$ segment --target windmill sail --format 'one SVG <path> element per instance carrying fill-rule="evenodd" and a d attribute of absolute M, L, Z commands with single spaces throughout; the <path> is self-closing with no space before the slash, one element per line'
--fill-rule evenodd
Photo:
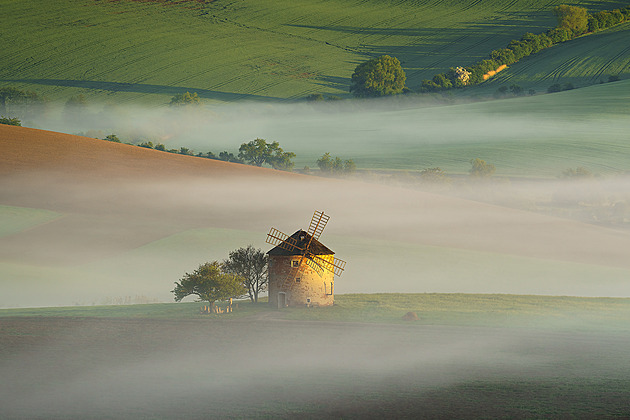
<path fill-rule="evenodd" d="M 266 242 L 292 252 L 297 251 L 304 251 L 303 247 L 300 247 L 297 240 L 274 228 L 271 229 L 267 236 Z"/>
<path fill-rule="evenodd" d="M 314 255 L 310 254 L 312 255 L 307 256 L 305 259 L 306 264 L 319 274 L 321 276 L 322 276 L 324 269 L 324 267 L 314 260 Z"/>
<path fill-rule="evenodd" d="M 310 223 L 309 228 L 307 232 L 313 238 L 317 240 L 320 236 L 324 229 L 327 223 L 331 216 L 329 216 L 320 211 L 315 211 Z"/>
<path fill-rule="evenodd" d="M 340 276 L 345 268 L 346 262 L 335 257 L 334 256 L 332 262 L 317 255 L 312 255 L 313 261 L 315 262 L 324 269 L 334 273 L 335 275 Z"/>

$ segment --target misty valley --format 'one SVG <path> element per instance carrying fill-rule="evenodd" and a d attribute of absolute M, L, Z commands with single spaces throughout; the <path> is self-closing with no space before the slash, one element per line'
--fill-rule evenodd
<path fill-rule="evenodd" d="M 252 418 L 575 419 L 630 418 L 630 49 L 630 6 L 626 0 L 553 1 L 311 0 L 0 0 L 0 287 L 0 419 Z"/>

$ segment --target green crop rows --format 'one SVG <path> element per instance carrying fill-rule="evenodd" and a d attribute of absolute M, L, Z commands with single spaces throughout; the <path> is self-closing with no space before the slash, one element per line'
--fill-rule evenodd
<path fill-rule="evenodd" d="M 127 102 L 164 103 L 174 94 L 187 90 L 198 92 L 201 97 L 214 100 L 299 98 L 315 92 L 346 95 L 350 76 L 356 64 L 379 54 L 397 55 L 407 72 L 409 86 L 416 87 L 422 79 L 453 66 L 470 64 L 525 32 L 542 32 L 555 24 L 550 10 L 562 1 L 505 0 L 492 2 L 391 1 L 313 0 L 217 1 L 204 5 L 195 2 L 173 5 L 155 2 L 76 0 L 57 2 L 38 0 L 13 1 L 1 0 L 0 28 L 4 46 L 0 54 L 0 85 L 14 85 L 39 92 L 53 99 L 62 100 L 79 93 L 121 103 Z M 624 3 L 600 0 L 594 8 L 611 9 Z M 592 2 L 576 2 L 593 8 Z"/>

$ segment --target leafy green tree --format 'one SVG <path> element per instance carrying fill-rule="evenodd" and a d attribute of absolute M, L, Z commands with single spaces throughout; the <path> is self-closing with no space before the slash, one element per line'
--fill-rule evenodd
<path fill-rule="evenodd" d="M 508 65 L 513 64 L 517 60 L 512 49 L 506 48 L 502 48 L 504 49 L 495 50 L 491 52 L 490 56 L 492 60 L 499 64 L 504 65 L 502 64 Z"/>
<path fill-rule="evenodd" d="M 21 126 L 21 121 L 17 118 L 0 117 L 0 124 L 10 125 L 15 126 Z"/>
<path fill-rule="evenodd" d="M 182 155 L 191 156 L 195 153 L 190 149 L 186 147 L 180 147 L 179 151 L 177 153 Z"/>
<path fill-rule="evenodd" d="M 320 158 L 316 162 L 321 172 L 327 174 L 332 174 L 333 162 L 329 152 L 327 152 Z"/>
<path fill-rule="evenodd" d="M 82 94 L 78 94 L 80 95 L 73 96 L 68 99 L 65 104 L 66 109 L 67 108 L 79 108 L 87 106 L 87 101 L 86 97 Z"/>
<path fill-rule="evenodd" d="M 257 138 L 254 140 L 240 145 L 238 158 L 248 164 L 255 166 L 261 166 L 266 163 L 275 169 L 291 171 L 294 165 L 292 160 L 296 155 L 292 152 L 285 152 L 280 146 L 278 142 L 267 143 L 265 139 Z"/>
<path fill-rule="evenodd" d="M 588 169 L 580 166 L 575 169 L 571 168 L 567 169 L 562 172 L 561 178 L 578 179 L 592 178 L 594 176 L 592 172 Z"/>
<path fill-rule="evenodd" d="M 169 106 L 175 107 L 188 106 L 196 106 L 201 104 L 201 100 L 196 92 L 191 93 L 187 91 L 187 92 L 181 94 L 177 94 L 172 97 Z"/>
<path fill-rule="evenodd" d="M 251 301 L 257 304 L 259 293 L 265 291 L 268 283 L 267 271 L 268 267 L 268 258 L 266 254 L 259 249 L 255 249 L 251 244 L 245 248 L 242 247 L 229 253 L 229 258 L 222 263 L 225 271 L 239 276 L 244 279 L 244 285 Z"/>
<path fill-rule="evenodd" d="M 384 55 L 360 64 L 356 67 L 351 79 L 350 91 L 356 97 L 364 98 L 371 97 L 378 97 L 402 93 L 405 87 L 406 76 L 400 62 L 397 58 Z"/>
<path fill-rule="evenodd" d="M 154 148 L 154 144 L 150 141 L 146 142 L 144 142 L 137 145 L 140 147 L 145 148 L 152 149 Z"/>
<path fill-rule="evenodd" d="M 547 93 L 555 93 L 560 92 L 563 90 L 561 85 L 559 84 L 552 84 L 554 85 L 550 85 L 547 90 Z"/>
<path fill-rule="evenodd" d="M 292 152 L 285 152 L 280 148 L 275 151 L 269 163 L 273 169 L 287 171 L 292 171 L 294 167 L 294 163 L 292 160 L 296 155 Z"/>
<path fill-rule="evenodd" d="M 333 175 L 350 174 L 356 172 L 356 166 L 355 162 L 351 159 L 345 161 L 338 157 L 333 157 L 327 152 L 320 158 L 316 162 L 319 168 L 321 173 L 325 175 Z"/>
<path fill-rule="evenodd" d="M 453 83 L 452 82 L 447 76 L 445 73 L 441 73 L 434 76 L 433 81 L 436 85 L 442 89 L 449 89 L 453 87 Z"/>
<path fill-rule="evenodd" d="M 269 144 L 268 145 L 265 139 L 257 138 L 247 143 L 243 143 L 240 147 L 238 157 L 243 160 L 248 164 L 260 167 L 270 159 L 273 152 Z"/>
<path fill-rule="evenodd" d="M 344 168 L 343 170 L 345 174 L 351 174 L 355 173 L 357 168 L 355 162 L 351 159 L 347 159 L 349 160 L 344 161 Z"/>
<path fill-rule="evenodd" d="M 520 85 L 514 84 L 513 83 L 510 87 L 510 91 L 513 95 L 517 96 L 521 96 L 524 94 L 524 90 L 523 89 Z"/>
<path fill-rule="evenodd" d="M 222 161 L 230 162 L 235 163 L 241 163 L 241 164 L 245 163 L 244 161 L 236 156 L 232 153 L 230 152 L 224 151 L 219 153 L 218 159 Z M 209 156 L 211 152 L 209 152 L 208 157 L 211 157 Z"/>
<path fill-rule="evenodd" d="M 470 176 L 474 178 L 489 178 L 495 173 L 496 169 L 494 165 L 486 163 L 484 160 L 477 158 L 470 161 L 471 165 Z"/>
<path fill-rule="evenodd" d="M 324 96 L 320 93 L 315 93 L 307 96 L 305 97 L 306 101 L 311 102 L 316 102 L 323 101 L 325 100 Z"/>
<path fill-rule="evenodd" d="M 588 30 L 588 13 L 586 8 L 562 4 L 554 8 L 553 11 L 558 21 L 558 27 L 568 29 L 575 35 L 580 35 L 584 33 Z"/>
<path fill-rule="evenodd" d="M 155 145 L 155 150 L 162 151 L 166 151 L 166 146 L 164 144 L 160 143 L 159 143 Z"/>
<path fill-rule="evenodd" d="M 506 96 L 508 89 L 506 86 L 502 86 L 498 88 L 493 95 L 496 98 L 501 98 Z"/>
<path fill-rule="evenodd" d="M 223 265 L 216 261 L 201 264 L 193 273 L 186 273 L 180 281 L 175 283 L 175 288 L 171 291 L 175 296 L 175 301 L 179 302 L 184 298 L 191 295 L 196 295 L 200 301 L 208 301 L 214 307 L 214 302 L 242 296 L 247 292 L 243 285 L 244 279 L 238 275 L 226 272 Z"/>
<path fill-rule="evenodd" d="M 111 134 L 104 137 L 103 141 L 104 140 L 117 143 L 121 143 L 121 140 L 115 134 Z"/>
<path fill-rule="evenodd" d="M 17 118 L 22 120 L 34 117 L 34 114 L 45 112 L 46 100 L 35 92 L 31 91 L 26 91 L 13 87 L 4 87 L 0 89 L 0 115 L 5 115 L 9 112 Z"/>
<path fill-rule="evenodd" d="M 438 184 L 445 184 L 450 183 L 450 179 L 442 169 L 438 167 L 432 168 L 426 168 L 421 171 L 419 177 L 422 182 Z"/>
<path fill-rule="evenodd" d="M 554 44 L 564 42 L 572 39 L 572 31 L 567 28 L 561 27 L 557 27 L 547 31 L 547 34 Z"/>
<path fill-rule="evenodd" d="M 18 89 L 14 87 L 4 87 L 0 89 L 0 115 L 5 114 L 7 110 L 6 106 L 9 101 L 21 100 L 20 99 L 26 98 L 26 92 L 22 90 Z"/>

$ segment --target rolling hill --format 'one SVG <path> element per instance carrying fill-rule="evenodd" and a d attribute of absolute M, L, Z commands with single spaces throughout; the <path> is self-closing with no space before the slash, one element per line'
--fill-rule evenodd
<path fill-rule="evenodd" d="M 250 100 L 270 100 L 300 98 L 312 93 L 323 93 L 346 96 L 350 77 L 357 63 L 385 53 L 398 57 L 403 63 L 410 87 L 417 88 L 421 81 L 454 66 L 471 64 L 526 32 L 542 32 L 556 24 L 551 9 L 563 1 L 504 0 L 492 1 L 464 0 L 459 2 L 395 0 L 382 1 L 324 0 L 315 2 L 306 0 L 255 0 L 198 2 L 73 0 L 62 2 L 38 0 L 15 1 L 1 0 L 3 13 L 0 17 L 0 33 L 4 42 L 0 57 L 0 85 L 34 90 L 54 100 L 63 102 L 73 95 L 86 94 L 90 100 L 117 103 L 165 104 L 176 92 L 195 91 L 203 98 L 217 101 Z M 537 72 L 527 76 L 528 84 L 546 83 L 549 78 L 580 78 L 580 85 L 598 80 L 598 75 L 607 70 L 625 75 L 629 70 L 621 68 L 625 43 L 613 42 L 595 50 L 593 41 L 584 46 L 568 47 L 569 52 L 556 54 L 565 45 L 554 48 L 553 59 L 526 68 Z M 575 1 L 593 11 L 625 6 L 627 1 Z M 602 59 L 579 63 L 573 72 L 570 68 L 577 47 L 577 54 L 598 56 Z M 627 24 L 616 36 L 627 38 Z"/>
<path fill-rule="evenodd" d="M 166 153 L 75 136 L 18 127 L 0 126 L 1 219 L 0 264 L 1 306 L 29 306 L 100 302 L 110 297 L 145 296 L 169 301 L 172 283 L 204 261 L 225 258 L 230 250 L 250 244 L 267 250 L 265 235 L 271 225 L 289 233 L 305 225 L 314 209 L 322 209 L 333 216 L 321 240 L 349 262 L 347 271 L 337 283 L 336 292 L 476 292 L 627 296 L 630 265 L 626 257 L 630 239 L 628 230 L 605 228 L 447 196 L 364 183 L 316 178 Z"/>

